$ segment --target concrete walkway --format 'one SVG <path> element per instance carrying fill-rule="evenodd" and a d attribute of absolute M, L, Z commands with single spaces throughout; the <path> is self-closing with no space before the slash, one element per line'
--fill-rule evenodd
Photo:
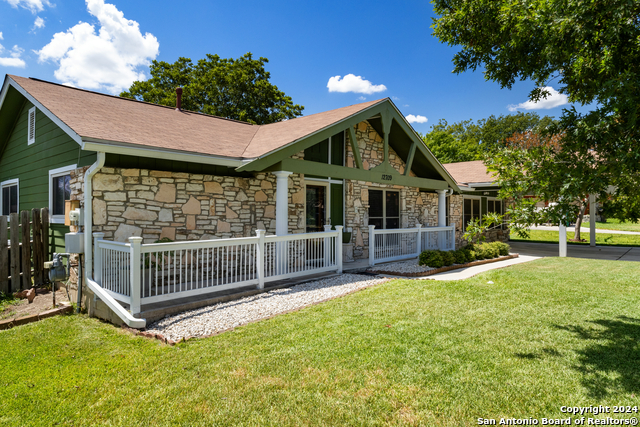
<path fill-rule="evenodd" d="M 619 234 L 636 235 L 640 235 L 640 232 L 629 231 L 600 229 L 596 228 L 596 234 Z M 530 228 L 533 230 L 556 231 L 560 231 L 558 226 L 534 226 Z M 581 233 L 590 233 L 590 228 L 580 227 Z M 575 231 L 575 226 L 569 226 L 566 231 L 570 232 Z"/>
<path fill-rule="evenodd" d="M 436 274 L 424 277 L 424 279 L 433 280 L 461 280 L 470 278 L 483 272 L 506 267 L 535 260 L 542 258 L 538 256 L 524 255 L 520 254 L 518 258 L 475 266 Z M 513 253 L 517 253 L 517 251 L 512 250 Z"/>
<path fill-rule="evenodd" d="M 602 246 L 591 247 L 587 245 L 577 245 L 567 244 L 567 257 L 594 259 L 632 261 L 640 261 L 640 247 Z M 559 254 L 559 244 L 555 243 L 540 243 L 512 241 L 509 243 L 512 252 L 535 257 L 548 257 L 546 256 L 557 257 Z"/>

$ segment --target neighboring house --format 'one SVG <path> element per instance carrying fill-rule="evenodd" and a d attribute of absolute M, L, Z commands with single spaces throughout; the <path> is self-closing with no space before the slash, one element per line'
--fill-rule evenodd
<path fill-rule="evenodd" d="M 103 231 L 107 240 L 125 241 L 132 236 L 141 236 L 147 244 L 162 238 L 178 241 L 254 236 L 256 229 L 265 229 L 269 235 L 321 231 L 325 224 L 343 225 L 352 232 L 355 258 L 368 257 L 368 224 L 381 228 L 396 228 L 438 225 L 438 211 L 451 203 L 446 216 L 454 224 L 462 221 L 462 199 L 448 200 L 446 194 L 461 192 L 457 183 L 432 154 L 389 98 L 354 105 L 268 125 L 256 125 L 83 90 L 30 78 L 6 75 L 0 96 L 0 175 L 2 215 L 14 211 L 49 206 L 51 215 L 52 251 L 63 251 L 64 220 L 64 200 L 75 199 L 84 203 L 84 173 L 103 156 L 104 162 L 92 179 L 92 231 Z M 460 229 L 455 237 L 460 241 Z"/>
<path fill-rule="evenodd" d="M 453 198 L 462 198 L 462 216 L 461 221 L 456 228 L 464 231 L 469 221 L 473 219 L 479 219 L 485 214 L 493 212 L 501 214 L 505 214 L 505 206 L 504 201 L 498 198 L 498 192 L 499 188 L 492 173 L 488 171 L 482 160 L 444 164 L 443 165 L 456 182 L 460 191 L 460 195 L 454 195 Z M 495 240 L 506 241 L 509 239 L 509 229 L 504 225 L 493 228 L 487 232 L 487 238 L 491 241 Z"/>

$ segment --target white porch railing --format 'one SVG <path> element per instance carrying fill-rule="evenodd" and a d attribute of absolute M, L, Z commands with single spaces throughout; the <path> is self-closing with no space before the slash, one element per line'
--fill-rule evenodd
<path fill-rule="evenodd" d="M 258 230 L 256 237 L 198 241 L 144 244 L 141 237 L 131 237 L 128 244 L 103 240 L 104 233 L 94 233 L 95 261 L 95 281 L 111 296 L 116 300 L 130 305 L 132 314 L 139 314 L 141 305 L 182 298 L 223 290 L 254 285 L 261 289 L 266 282 L 330 271 L 342 272 L 342 226 L 336 226 L 336 230 L 319 233 L 298 234 L 281 236 L 265 236 L 263 230 Z"/>
<path fill-rule="evenodd" d="M 378 263 L 394 261 L 418 257 L 423 250 L 434 249 L 438 249 L 447 251 L 455 249 L 455 226 L 437 227 L 423 227 L 419 224 L 414 228 L 376 230 L 374 225 L 369 225 L 369 265 L 373 266 Z"/>

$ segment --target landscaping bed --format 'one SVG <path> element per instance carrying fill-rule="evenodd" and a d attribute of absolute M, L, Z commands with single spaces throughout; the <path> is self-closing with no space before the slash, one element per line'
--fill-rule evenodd
<path fill-rule="evenodd" d="M 8 329 L 12 327 L 37 321 L 49 317 L 67 312 L 71 312 L 73 308 L 65 291 L 61 290 L 56 291 L 56 307 L 53 306 L 53 296 L 51 290 L 43 287 L 34 289 L 34 297 L 30 303 L 26 297 L 22 299 L 17 299 L 1 306 L 0 317 L 0 330 Z"/>
<path fill-rule="evenodd" d="M 511 254 L 506 256 L 501 256 L 497 258 L 482 260 L 478 260 L 462 264 L 454 264 L 450 266 L 445 266 L 438 268 L 417 265 L 415 260 L 409 261 L 385 264 L 368 269 L 367 272 L 377 274 L 384 274 L 408 277 L 423 277 L 435 274 L 449 271 L 464 268 L 496 262 L 520 257 L 519 254 Z M 406 271 L 411 270 L 419 270 L 417 271 Z"/>

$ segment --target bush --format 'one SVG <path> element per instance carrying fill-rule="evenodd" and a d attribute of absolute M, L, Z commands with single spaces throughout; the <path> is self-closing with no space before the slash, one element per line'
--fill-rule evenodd
<path fill-rule="evenodd" d="M 509 255 L 510 247 L 508 244 L 501 242 L 493 242 L 493 243 L 496 247 L 498 250 L 500 256 L 505 256 Z"/>
<path fill-rule="evenodd" d="M 454 264 L 455 262 L 455 258 L 454 251 L 447 251 L 445 252 L 441 252 L 443 263 L 446 266 L 450 266 Z"/>
<path fill-rule="evenodd" d="M 467 254 L 463 249 L 459 249 L 453 252 L 456 264 L 464 264 L 468 262 L 467 260 L 468 260 Z"/>
<path fill-rule="evenodd" d="M 444 264 L 442 254 L 439 250 L 428 250 L 424 251 L 420 254 L 419 261 L 419 265 L 425 265 L 429 267 L 436 268 L 441 268 Z"/>
<path fill-rule="evenodd" d="M 478 259 L 481 259 L 480 256 L 482 256 L 482 259 L 489 259 L 495 258 L 499 256 L 499 251 L 497 247 L 492 243 L 483 243 L 478 245 L 477 244 Z"/>
<path fill-rule="evenodd" d="M 477 255 L 475 251 L 473 250 L 471 250 L 467 252 L 467 256 L 468 262 L 472 262 L 477 260 Z"/>

